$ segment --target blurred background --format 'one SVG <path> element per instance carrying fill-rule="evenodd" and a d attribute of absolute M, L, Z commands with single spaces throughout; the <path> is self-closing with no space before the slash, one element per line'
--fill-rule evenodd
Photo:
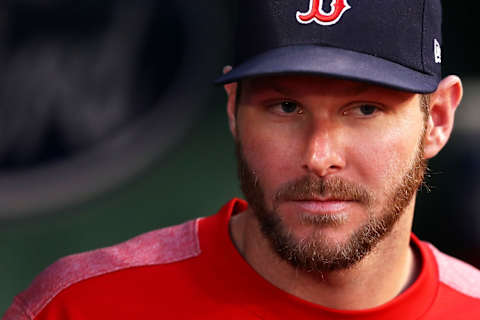
<path fill-rule="evenodd" d="M 196 217 L 213 214 L 232 197 L 241 195 L 237 182 L 233 143 L 229 134 L 225 112 L 225 98 L 222 89 L 212 85 L 212 81 L 232 59 L 233 1 L 217 0 L 184 1 L 74 0 L 13 0 L 0 3 L 0 315 L 4 312 L 16 294 L 25 289 L 38 273 L 61 256 L 118 243 L 141 233 Z M 453 136 L 444 151 L 430 163 L 429 183 L 431 191 L 422 190 L 419 196 L 414 230 L 420 238 L 431 242 L 444 251 L 480 267 L 480 151 L 477 144 L 480 139 L 480 65 L 477 57 L 476 30 L 464 13 L 475 11 L 474 2 L 458 5 L 444 0 L 444 74 L 458 74 L 464 79 L 465 97 L 457 116 Z"/>

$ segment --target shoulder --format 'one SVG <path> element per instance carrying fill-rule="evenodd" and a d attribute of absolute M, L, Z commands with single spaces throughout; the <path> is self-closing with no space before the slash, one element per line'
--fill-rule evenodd
<path fill-rule="evenodd" d="M 439 281 L 445 285 L 457 291 L 473 298 L 480 299 L 480 270 L 460 260 L 443 253 L 430 243 L 425 243 L 430 249 L 437 263 L 439 275 Z"/>
<path fill-rule="evenodd" d="M 167 264 L 181 261 L 198 256 L 201 252 L 198 235 L 198 219 L 179 225 L 161 229 L 146 233 L 122 243 L 113 246 L 73 255 L 62 258 L 50 266 L 37 276 L 30 287 L 16 297 L 12 305 L 5 315 L 5 319 L 27 319 L 34 318 L 54 297 L 67 288 L 81 281 L 129 268 Z M 19 315 L 23 312 L 23 317 Z"/>

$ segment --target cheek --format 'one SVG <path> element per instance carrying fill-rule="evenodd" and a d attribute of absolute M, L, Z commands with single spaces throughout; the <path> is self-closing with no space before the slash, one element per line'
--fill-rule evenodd
<path fill-rule="evenodd" d="M 396 186 L 400 183 L 404 175 L 412 166 L 418 151 L 419 139 L 422 128 L 419 126 L 400 122 L 396 122 L 375 133 L 366 133 L 364 136 L 356 134 L 357 142 L 355 146 L 350 149 L 351 158 L 349 163 L 354 166 L 356 162 L 358 175 L 360 173 L 360 180 L 365 182 L 370 188 L 379 194 L 383 193 L 387 194 Z"/>
<path fill-rule="evenodd" d="M 242 145 L 244 156 L 251 169 L 254 170 L 259 179 L 260 184 L 264 191 L 267 198 L 271 197 L 280 186 L 299 177 L 300 172 L 294 169 L 302 167 L 299 165 L 300 155 L 299 133 L 292 130 L 279 130 L 275 128 L 264 126 L 253 126 L 249 127 L 244 127 L 239 136 Z"/>

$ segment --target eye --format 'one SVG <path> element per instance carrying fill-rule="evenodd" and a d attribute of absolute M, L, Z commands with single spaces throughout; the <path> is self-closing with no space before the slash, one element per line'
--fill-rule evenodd
<path fill-rule="evenodd" d="M 361 117 L 367 117 L 372 116 L 379 112 L 381 109 L 380 107 L 373 104 L 367 104 L 361 104 L 350 108 L 344 112 L 344 115 L 351 115 Z"/>
<path fill-rule="evenodd" d="M 363 105 L 359 107 L 361 113 L 365 115 L 370 115 L 377 111 L 377 107 L 372 105 Z"/>
<path fill-rule="evenodd" d="M 284 114 L 294 114 L 292 113 L 302 114 L 303 110 L 298 103 L 291 101 L 281 101 L 281 102 L 273 104 L 271 107 L 274 112 Z"/>
<path fill-rule="evenodd" d="M 284 101 L 280 103 L 280 107 L 281 111 L 282 111 L 286 113 L 292 113 L 296 111 L 298 107 L 298 106 L 296 103 L 288 101 Z"/>

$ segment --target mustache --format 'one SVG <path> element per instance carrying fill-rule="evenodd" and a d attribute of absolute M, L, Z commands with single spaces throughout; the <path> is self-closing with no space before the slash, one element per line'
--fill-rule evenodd
<path fill-rule="evenodd" d="M 373 203 L 374 199 L 374 194 L 370 192 L 364 187 L 358 184 L 348 181 L 339 177 L 325 178 L 314 176 L 305 176 L 301 178 L 283 185 L 274 195 L 274 200 L 276 203 L 286 201 L 295 201 L 313 199 L 322 197 L 326 197 L 337 200 L 350 201 L 357 201 L 369 205 Z"/>

